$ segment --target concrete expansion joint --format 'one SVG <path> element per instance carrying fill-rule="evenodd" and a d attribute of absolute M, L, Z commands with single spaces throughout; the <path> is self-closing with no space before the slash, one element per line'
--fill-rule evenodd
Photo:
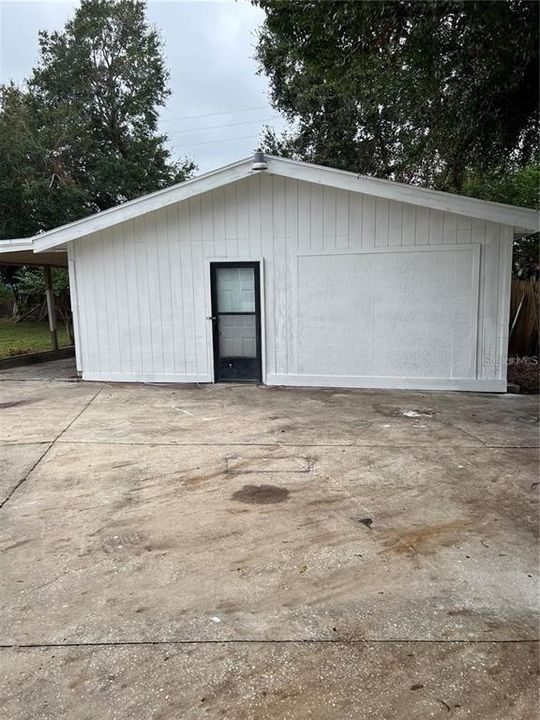
<path fill-rule="evenodd" d="M 97 440 L 79 440 L 75 439 L 61 440 L 56 439 L 55 443 L 64 443 L 72 445 L 78 444 L 83 445 L 87 444 L 144 446 L 167 447 L 261 447 L 298 448 L 351 448 L 394 449 L 401 450 L 417 448 L 421 449 L 430 448 L 429 444 L 424 443 L 412 444 L 368 443 L 313 444 L 299 443 L 295 442 L 287 443 L 280 442 L 272 443 L 228 442 L 158 442 L 154 441 L 140 442 L 129 440 L 117 440 L 109 441 L 101 439 Z M 519 450 L 538 449 L 539 445 L 489 445 L 484 442 L 481 448 L 470 444 L 459 445 L 455 444 L 449 445 L 451 449 L 459 450 L 497 449 L 508 450 L 515 449 Z M 27 443 L 4 443 L 6 444 L 21 445 Z"/>
<path fill-rule="evenodd" d="M 26 481 L 41 461 L 47 454 L 51 448 L 54 442 L 55 441 L 48 443 L 47 442 L 47 446 L 43 452 L 32 466 L 26 475 L 19 480 L 10 490 L 6 495 L 6 496 L 0 503 L 0 510 L 4 507 L 14 494 Z"/>
<path fill-rule="evenodd" d="M 327 639 L 251 639 L 179 640 L 122 641 L 41 643 L 22 643 L 6 644 L 0 643 L 0 650 L 11 649 L 79 648 L 105 647 L 110 648 L 118 647 L 181 646 L 206 645 L 240 645 L 244 644 L 255 645 L 280 645 L 339 645 L 343 646 L 379 644 L 383 645 L 402 644 L 471 645 L 502 645 L 536 644 L 540 643 L 540 639 L 447 639 L 416 639 L 398 638 L 378 639 L 374 638 L 348 639 L 331 638 Z"/>
<path fill-rule="evenodd" d="M 0 503 L 0 510 L 5 506 L 15 493 L 29 478 L 37 467 L 48 454 L 53 447 L 60 439 L 65 432 L 68 431 L 75 422 L 85 411 L 98 396 L 104 387 L 102 385 L 98 390 L 68 424 L 51 442 L 42 444 L 47 444 L 47 446 L 42 454 L 38 458 L 24 477 L 21 478 L 10 490 L 5 497 Z M 16 445 L 20 444 L 24 445 L 25 443 L 15 443 Z"/>

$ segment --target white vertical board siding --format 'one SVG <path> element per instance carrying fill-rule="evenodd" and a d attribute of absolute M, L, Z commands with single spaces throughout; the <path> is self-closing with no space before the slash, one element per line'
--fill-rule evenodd
<path fill-rule="evenodd" d="M 271 384 L 303 384 L 504 390 L 512 237 L 512 228 L 427 208 L 261 173 L 71 243 L 69 265 L 77 315 L 78 363 L 86 379 L 149 381 L 211 382 L 213 374 L 209 265 L 211 260 L 262 260 L 264 321 L 263 333 L 265 381 Z M 344 268 L 355 266 L 365 308 L 349 318 L 348 326 L 355 342 L 344 342 L 339 355 L 346 373 L 324 356 L 325 342 L 341 342 L 326 336 L 329 319 L 324 317 L 324 298 L 341 285 Z M 315 327 L 306 335 L 302 304 L 314 282 L 322 283 L 318 347 L 305 359 Z M 421 312 L 422 298 L 441 303 L 439 313 L 448 327 L 448 351 L 440 355 L 441 338 L 435 333 L 436 311 Z M 405 292 L 411 303 L 402 328 L 384 327 L 385 317 L 395 324 L 390 305 L 400 306 Z M 416 328 L 422 340 L 417 359 L 409 357 L 415 350 L 407 347 L 407 326 Z M 386 340 L 397 343 L 396 359 L 402 357 L 401 368 L 389 362 Z M 377 338 L 358 344 L 373 322 L 377 322 Z M 386 290 L 388 294 L 377 316 L 376 297 Z M 350 307 L 345 307 L 337 325 L 349 316 Z M 422 353 L 432 352 L 430 361 L 421 361 Z M 452 304 L 451 287 L 455 287 L 458 296 Z M 335 302 L 328 314 L 340 314 Z M 453 279 L 446 284 L 445 268 Z M 356 295 L 343 297 L 344 305 Z"/>

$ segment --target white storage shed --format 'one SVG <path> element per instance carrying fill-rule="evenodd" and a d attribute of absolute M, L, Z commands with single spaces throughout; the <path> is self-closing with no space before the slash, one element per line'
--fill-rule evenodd
<path fill-rule="evenodd" d="M 318 166 L 259 154 L 190 180 L 32 238 L 34 253 L 67 249 L 75 329 L 77 367 L 85 380 L 187 383 L 248 380 L 281 385 L 505 391 L 512 244 L 515 228 L 537 229 L 536 211 L 438 192 Z"/>

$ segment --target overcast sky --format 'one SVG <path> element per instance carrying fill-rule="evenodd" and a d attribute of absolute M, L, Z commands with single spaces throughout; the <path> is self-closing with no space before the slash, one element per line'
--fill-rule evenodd
<path fill-rule="evenodd" d="M 171 75 L 170 79 L 171 97 L 162 112 L 160 130 L 168 134 L 174 157 L 189 155 L 195 160 L 201 173 L 248 155 L 255 149 L 261 128 L 265 123 L 280 129 L 285 125 L 268 103 L 268 84 L 265 77 L 257 75 L 257 65 L 254 59 L 257 29 L 263 21 L 265 13 L 245 0 L 212 2 L 201 0 L 149 0 L 148 5 L 149 20 L 158 27 L 163 38 L 166 63 Z M 61 30 L 78 3 L 71 0 L 0 0 L 0 82 L 14 81 L 21 84 L 38 61 L 38 30 Z"/>

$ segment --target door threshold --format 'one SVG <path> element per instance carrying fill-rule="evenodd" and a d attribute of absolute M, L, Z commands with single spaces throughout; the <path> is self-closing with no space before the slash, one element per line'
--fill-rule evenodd
<path fill-rule="evenodd" d="M 262 381 L 257 379 L 224 379 L 220 378 L 219 380 L 215 380 L 215 384 L 240 384 L 251 385 L 262 384 Z"/>

